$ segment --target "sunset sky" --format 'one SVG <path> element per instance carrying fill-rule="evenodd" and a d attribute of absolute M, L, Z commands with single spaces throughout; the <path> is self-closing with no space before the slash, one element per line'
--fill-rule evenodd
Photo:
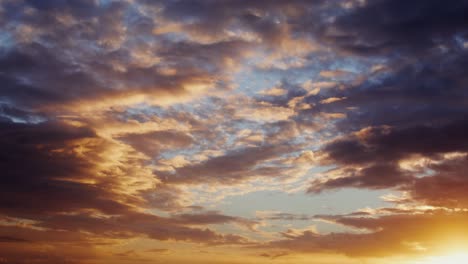
<path fill-rule="evenodd" d="M 396 264 L 468 264 L 468 0 L 457 0 L 35 0 L 0 0 L 0 264 L 139 264 L 148 263 L 187 264 Z"/>

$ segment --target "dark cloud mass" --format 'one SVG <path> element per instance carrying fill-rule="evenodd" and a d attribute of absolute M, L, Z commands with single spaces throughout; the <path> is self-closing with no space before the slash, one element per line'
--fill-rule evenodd
<path fill-rule="evenodd" d="M 450 245 L 467 247 L 468 203 L 468 0 L 411 0 L 299 0 L 285 1 L 203 0 L 171 1 L 121 0 L 0 0 L 0 263 L 145 263 L 155 261 L 176 263 L 264 263 L 271 260 L 298 263 L 312 254 L 319 264 L 323 253 L 348 256 L 343 262 L 372 257 L 378 262 L 392 256 L 415 258 L 442 252 Z M 389 193 L 372 201 L 356 201 L 340 190 L 350 188 L 369 196 L 377 191 Z M 382 201 L 386 204 L 384 208 L 361 207 Z M 341 202 L 337 211 L 327 212 L 333 203 Z"/>
<path fill-rule="evenodd" d="M 140 152 L 144 153 L 149 156 L 153 156 L 159 153 L 160 150 L 166 148 L 181 148 L 189 146 L 193 143 L 193 139 L 188 135 L 181 133 L 177 131 L 159 131 L 155 132 L 152 132 L 141 135 L 142 134 L 127 134 L 121 139 L 125 142 L 127 142 Z"/>
<path fill-rule="evenodd" d="M 461 234 L 467 231 L 466 228 L 467 217 L 466 213 L 451 214 L 437 213 L 428 213 L 420 215 L 404 215 L 386 216 L 378 218 L 368 218 L 337 216 L 316 216 L 320 219 L 338 223 L 349 227 L 368 230 L 368 232 L 362 233 L 343 233 L 319 234 L 309 231 L 305 231 L 299 234 L 290 234 L 286 231 L 284 235 L 285 239 L 273 242 L 270 246 L 295 250 L 306 252 L 336 252 L 356 257 L 369 256 L 377 257 L 391 255 L 395 252 L 399 252 L 403 254 L 416 255 L 421 254 L 421 248 L 429 247 L 435 250 L 440 250 L 436 245 L 440 245 L 440 241 L 451 241 L 453 240 L 461 242 L 466 239 Z"/>
<path fill-rule="evenodd" d="M 269 166 L 257 166 L 263 161 L 273 158 L 289 149 L 289 146 L 259 146 L 261 147 L 248 148 L 232 152 L 222 156 L 212 158 L 200 163 L 186 166 L 176 169 L 175 173 L 159 173 L 160 177 L 164 182 L 175 183 L 192 183 L 208 181 L 214 181 L 230 183 L 242 180 L 249 177 L 253 177 L 262 175 L 271 176 L 278 176 L 271 173 L 279 172 L 269 170 Z"/>
<path fill-rule="evenodd" d="M 327 25 L 322 29 L 324 38 L 351 52 L 364 55 L 371 54 L 402 52 L 413 54 L 423 55 L 426 50 L 450 43 L 455 34 L 466 34 L 466 28 L 468 21 L 465 15 L 468 5 L 468 1 L 454 1 L 448 4 L 438 0 L 418 0 L 409 2 L 402 0 L 378 0 L 368 2 L 365 6 L 356 8 L 354 11 L 339 17 L 333 22 L 331 26 Z"/>
<path fill-rule="evenodd" d="M 83 139 L 94 139 L 96 136 L 93 131 L 85 128 L 74 128 L 58 123 L 45 123 L 34 125 L 5 122 L 1 124 L 1 139 L 2 143 L 1 168 L 5 174 L 2 178 L 2 195 L 1 204 L 2 211 L 10 214 L 37 213 L 44 211 L 60 211 L 75 208 L 85 208 L 89 206 L 94 207 L 94 203 L 101 204 L 104 210 L 117 210 L 122 206 L 104 197 L 99 198 L 101 189 L 87 184 L 82 184 L 76 181 L 87 176 L 94 165 L 81 157 L 68 145 Z"/>

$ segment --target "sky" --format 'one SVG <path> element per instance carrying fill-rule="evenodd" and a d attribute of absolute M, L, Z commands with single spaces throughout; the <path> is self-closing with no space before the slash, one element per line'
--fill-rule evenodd
<path fill-rule="evenodd" d="M 468 263 L 468 111 L 468 0 L 457 0 L 141 0 L 0 0 L 0 263 L 27 264 L 179 263 L 228 264 L 262 263 L 295 264 L 457 264 Z"/>

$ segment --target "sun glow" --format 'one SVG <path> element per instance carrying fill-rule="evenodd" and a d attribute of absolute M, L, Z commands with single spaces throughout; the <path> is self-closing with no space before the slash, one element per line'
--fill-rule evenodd
<path fill-rule="evenodd" d="M 425 260 L 416 263 L 419 264 L 464 264 L 468 263 L 468 254 L 466 253 L 457 253 L 459 254 L 455 254 L 445 255 L 441 256 L 431 257 Z"/>

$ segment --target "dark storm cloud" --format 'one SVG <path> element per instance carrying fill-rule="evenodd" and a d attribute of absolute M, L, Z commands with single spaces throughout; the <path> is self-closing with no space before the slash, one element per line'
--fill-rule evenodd
<path fill-rule="evenodd" d="M 219 224 L 233 223 L 244 226 L 254 231 L 255 226 L 259 224 L 257 221 L 247 219 L 240 217 L 228 216 L 216 211 L 208 211 L 204 212 L 185 214 L 176 214 L 171 217 L 175 223 L 186 225 L 194 225 Z"/>
<path fill-rule="evenodd" d="M 84 12 L 88 11 L 88 12 L 94 8 L 98 7 L 97 1 L 93 0 L 54 0 L 44 1 L 26 0 L 25 2 L 37 9 L 43 11 L 48 11 L 52 10 L 63 11 L 64 8 L 68 11 L 79 12 Z"/>
<path fill-rule="evenodd" d="M 367 2 L 363 4 L 358 1 L 307 1 L 174 1 L 167 3 L 157 3 L 164 9 L 163 13 L 168 19 L 186 24 L 188 29 L 210 36 L 222 36 L 226 34 L 225 29 L 237 27 L 256 33 L 267 46 L 280 44 L 285 37 L 296 37 L 302 35 L 309 35 L 328 45 L 332 45 L 355 54 L 366 55 L 386 54 L 402 52 L 409 54 L 419 53 L 423 55 L 426 50 L 442 45 L 454 45 L 453 37 L 457 34 L 465 34 L 468 21 L 465 14 L 468 8 L 468 2 L 464 0 L 453 1 L 449 4 L 438 0 L 417 0 L 410 3 L 403 0 L 379 0 Z M 285 32 L 285 27 L 279 21 L 286 22 L 290 30 Z M 155 3 L 145 1 L 150 5 Z"/>
<path fill-rule="evenodd" d="M 416 126 L 404 129 L 376 128 L 369 128 L 361 131 L 357 135 L 328 144 L 324 149 L 329 158 L 328 162 L 340 165 L 329 172 L 339 172 L 340 177 L 331 179 L 322 179 L 314 180 L 308 191 L 313 192 L 319 192 L 323 190 L 347 187 L 368 188 L 375 189 L 401 187 L 405 190 L 409 190 L 426 182 L 431 185 L 430 181 L 433 177 L 442 181 L 449 180 L 445 177 L 430 176 L 429 178 L 417 179 L 417 173 L 421 174 L 426 168 L 442 172 L 442 176 L 444 169 L 453 169 L 457 172 L 452 174 L 457 177 L 465 178 L 462 169 L 455 169 L 463 164 L 463 160 L 459 160 L 454 169 L 450 165 L 453 161 L 447 161 L 441 156 L 445 153 L 463 153 L 468 151 L 468 139 L 465 132 L 468 128 L 467 120 L 461 120 L 439 126 Z M 415 155 L 431 159 L 438 160 L 443 164 L 448 163 L 446 167 L 442 165 L 423 168 L 418 168 L 414 171 L 406 171 L 399 166 L 399 161 L 409 160 Z M 462 193 L 457 192 L 457 199 L 467 200 Z"/>
<path fill-rule="evenodd" d="M 448 4 L 438 1 L 372 1 L 337 17 L 333 23 L 324 26 L 325 40 L 355 54 L 386 56 L 385 69 L 364 74 L 364 81 L 354 84 L 346 84 L 345 88 L 335 87 L 303 99 L 314 108 L 300 113 L 299 117 L 327 112 L 347 114 L 335 123 L 336 132 L 347 134 L 324 145 L 320 152 L 327 156 L 325 164 L 337 166 L 324 174 L 325 178 L 313 180 L 308 192 L 319 193 L 324 190 L 349 187 L 372 189 L 393 188 L 407 192 L 410 196 L 409 201 L 437 206 L 466 207 L 466 195 L 461 190 L 466 184 L 466 174 L 462 169 L 467 165 L 463 155 L 468 151 L 467 123 L 468 81 L 466 76 L 467 58 L 464 36 L 467 21 L 464 13 L 468 6 L 468 1 L 455 1 Z M 431 160 L 430 164 L 421 164 L 410 169 L 401 167 L 401 164 L 418 158 Z M 320 103 L 328 98 L 344 98 L 325 104 Z M 448 153 L 458 153 L 462 158 L 447 158 Z"/>
<path fill-rule="evenodd" d="M 215 78 L 211 75 L 219 74 L 227 68 L 227 59 L 232 67 L 250 45 L 242 40 L 228 40 L 204 44 L 193 41 L 172 39 L 164 36 L 158 37 L 152 34 L 153 20 L 134 10 L 125 2 L 112 2 L 107 5 L 77 1 L 61 1 L 42 3 L 32 2 L 5 3 L 4 9 L 17 14 L 4 22 L 12 43 L 1 48 L 0 55 L 0 79 L 4 85 L 0 91 L 0 98 L 5 101 L 16 104 L 25 109 L 42 109 L 46 107 L 61 106 L 74 102 L 82 104 L 92 102 L 118 101 L 133 96 L 152 96 L 156 97 L 189 95 L 194 91 L 191 85 L 203 85 L 209 87 L 226 85 L 222 78 Z M 88 14 L 79 10 L 92 10 Z"/>
<path fill-rule="evenodd" d="M 393 53 L 401 52 L 424 55 L 425 50 L 442 45 L 452 44 L 454 35 L 458 33 L 463 34 L 467 33 L 468 20 L 465 14 L 468 10 L 468 0 L 456 0 L 449 3 L 438 0 L 417 0 L 409 2 L 402 0 L 378 0 L 376 1 L 367 1 L 365 5 L 357 7 L 336 18 L 334 22 L 326 25 L 320 30 L 324 40 L 328 41 L 350 52 L 363 55 Z"/>
<path fill-rule="evenodd" d="M 330 88 L 316 95 L 312 95 L 305 98 L 305 102 L 313 106 L 312 110 L 306 110 L 303 114 L 317 114 L 323 112 L 337 112 L 346 114 L 346 118 L 337 121 L 337 128 L 344 132 L 356 131 L 369 126 L 379 126 L 384 125 L 400 127 L 406 127 L 435 124 L 441 124 L 465 118 L 466 114 L 468 92 L 466 88 L 468 81 L 464 70 L 467 66 L 468 56 L 467 51 L 451 50 L 443 54 L 434 54 L 428 53 L 426 58 L 408 63 L 403 61 L 389 61 L 387 70 L 370 74 L 363 73 L 365 81 L 358 84 L 347 83 L 344 88 L 338 87 Z M 319 102 L 330 98 L 342 98 L 344 99 L 324 104 Z"/>
<path fill-rule="evenodd" d="M 468 155 L 463 155 L 453 159 L 434 164 L 427 167 L 434 172 L 429 176 L 417 179 L 413 183 L 413 184 L 405 188 L 411 195 L 414 200 L 427 204 L 435 206 L 441 206 L 451 208 L 466 208 L 468 205 L 468 196 L 466 193 L 468 186 L 468 176 L 467 172 L 468 166 Z"/>
<path fill-rule="evenodd" d="M 334 179 L 324 180 L 326 181 L 318 180 L 312 181 L 311 186 L 308 190 L 308 192 L 318 193 L 327 189 L 334 189 L 346 187 L 378 189 L 389 188 L 402 185 L 410 182 L 414 179 L 406 173 L 399 170 L 396 165 L 388 164 L 379 164 L 377 165 L 372 165 L 361 170 L 351 169 L 352 168 L 346 170 L 342 173 L 342 177 Z"/>
<path fill-rule="evenodd" d="M 49 217 L 44 223 L 38 226 L 50 228 L 54 230 L 58 229 L 71 232 L 86 231 L 98 237 L 104 237 L 117 239 L 141 236 L 159 240 L 168 240 L 185 241 L 212 244 L 237 244 L 248 243 L 247 239 L 241 236 L 228 234 L 221 234 L 207 228 L 198 228 L 190 227 L 190 225 L 200 225 L 200 218 L 205 219 L 205 223 L 226 223 L 240 220 L 233 220 L 231 217 L 220 215 L 211 216 L 207 214 L 198 216 L 199 219 L 182 216 L 176 216 L 172 218 L 159 217 L 155 215 L 128 211 L 125 215 L 111 216 L 104 218 L 91 215 L 86 213 L 71 215 L 57 215 Z"/>
<path fill-rule="evenodd" d="M 185 208 L 184 201 L 184 193 L 181 189 L 176 186 L 171 185 L 167 184 L 158 184 L 154 189 L 150 189 L 146 191 L 142 191 L 140 194 L 146 200 L 148 204 L 150 204 L 152 208 L 156 208 L 164 211 L 173 212 L 177 212 Z"/>
<path fill-rule="evenodd" d="M 68 231 L 55 235 L 77 242 L 86 242 L 90 237 L 77 235 L 79 231 L 86 231 L 94 236 L 104 238 L 125 238 L 145 235 L 150 238 L 162 240 L 174 239 L 214 244 L 233 243 L 243 243 L 247 240 L 242 237 L 228 234 L 224 235 L 208 229 L 191 228 L 190 225 L 201 225 L 211 223 L 236 223 L 251 227 L 255 223 L 245 219 L 214 213 L 187 215 L 178 215 L 171 219 L 135 212 L 135 206 L 145 206 L 145 202 L 128 194 L 118 191 L 114 182 L 116 175 L 109 175 L 103 179 L 98 176 L 103 173 L 96 165 L 105 160 L 101 153 L 109 148 L 109 143 L 97 136 L 93 130 L 85 127 L 75 127 L 61 123 L 44 122 L 39 124 L 21 124 L 3 121 L 0 125 L 0 142 L 3 151 L 0 157 L 0 169 L 2 176 L 0 191 L 0 214 L 21 219 L 28 219 L 36 222 L 30 227 L 44 227 L 49 229 L 32 233 L 25 230 L 14 231 L 13 227 L 2 226 L 0 234 L 3 243 L 16 243 L 22 239 L 33 242 L 54 243 L 58 241 L 41 241 L 43 235 L 53 240 L 55 230 Z M 99 212 L 107 217 L 98 217 L 89 212 Z M 82 154 L 83 148 L 88 148 L 92 150 Z M 85 183 L 91 181 L 95 183 Z"/>
<path fill-rule="evenodd" d="M 163 182 L 173 184 L 211 182 L 226 184 L 239 182 L 246 179 L 258 176 L 280 176 L 281 172 L 280 168 L 268 166 L 267 164 L 262 164 L 270 159 L 274 158 L 291 150 L 292 146 L 284 145 L 272 146 L 266 145 L 265 146 L 253 147 L 230 151 L 224 155 L 211 158 L 196 164 L 191 164 L 175 169 L 175 173 L 161 172 L 155 172 Z"/>
<path fill-rule="evenodd" d="M 287 37 L 284 27 L 278 21 L 286 19 L 299 19 L 306 15 L 310 15 L 312 11 L 317 11 L 326 1 L 319 0 L 309 1 L 236 1 L 196 1 L 173 1 L 164 6 L 164 13 L 166 17 L 172 20 L 186 22 L 189 24 L 188 29 L 194 30 L 204 34 L 213 35 L 222 35 L 226 33 L 225 30 L 236 26 L 248 31 L 252 31 L 259 35 L 265 45 L 275 45 L 280 44 L 284 37 Z"/>
<path fill-rule="evenodd" d="M 139 151 L 151 157 L 156 156 L 161 151 L 165 149 L 171 148 L 172 150 L 190 146 L 193 142 L 193 138 L 186 134 L 176 131 L 158 131 L 142 134 L 128 134 L 120 138 L 125 142 L 126 142 Z"/>
<path fill-rule="evenodd" d="M 316 106 L 308 113 L 333 112 L 345 113 L 346 117 L 336 122 L 336 130 L 347 134 L 325 145 L 321 151 L 328 156 L 326 163 L 339 165 L 329 173 L 338 173 L 340 177 L 324 180 L 314 180 L 310 192 L 319 192 L 323 189 L 331 189 L 345 187 L 372 188 L 390 188 L 411 185 L 417 173 L 422 173 L 421 169 L 410 172 L 400 169 L 399 163 L 418 155 L 431 159 L 441 159 L 439 156 L 445 153 L 468 151 L 468 138 L 464 132 L 468 129 L 467 114 L 468 83 L 465 72 L 467 55 L 465 51 L 451 50 L 444 54 L 430 54 L 416 64 L 399 66 L 392 64 L 396 68 L 384 73 L 371 74 L 365 82 L 355 86 L 351 85 L 346 89 L 331 89 L 325 94 L 329 98 L 346 98 L 323 105 L 318 103 L 325 95 L 310 96 L 304 100 Z"/>
<path fill-rule="evenodd" d="M 25 226 L 0 226 L 0 233 L 2 237 L 0 251 L 3 259 L 9 263 L 75 263 L 86 263 L 91 259 L 99 258 L 94 246 L 111 245 L 117 243 L 122 239 L 126 239 L 138 237 L 146 237 L 150 239 L 193 242 L 213 245 L 230 244 L 249 244 L 249 240 L 241 236 L 229 234 L 223 235 L 206 228 L 194 228 L 180 225 L 167 218 L 163 218 L 152 215 L 133 212 L 129 212 L 124 215 L 103 218 L 84 213 L 76 214 L 63 214 L 50 216 L 33 228 Z M 20 242 L 21 247 L 17 247 Z"/>
<path fill-rule="evenodd" d="M 415 126 L 407 128 L 395 129 L 383 127 L 375 127 L 362 130 L 355 136 L 348 139 L 341 140 L 331 143 L 324 148 L 332 160 L 344 164 L 364 164 L 374 162 L 386 162 L 397 161 L 411 154 L 433 155 L 447 152 L 464 151 L 468 149 L 468 138 L 465 133 L 468 128 L 468 120 L 460 120 L 441 125 Z"/>
<path fill-rule="evenodd" d="M 92 176 L 94 166 L 92 161 L 85 159 L 73 150 L 73 144 L 78 144 L 79 140 L 92 140 L 98 138 L 90 128 L 77 128 L 58 123 L 21 124 L 6 122 L 0 124 L 1 143 L 3 151 L 0 157 L 0 170 L 3 174 L 1 188 L 0 211 L 9 215 L 32 217 L 35 214 L 41 214 L 51 212 L 60 212 L 85 208 L 96 208 L 105 212 L 117 212 L 126 210 L 126 206 L 112 200 L 112 199 L 102 186 L 80 183 L 79 180 Z M 95 162 L 99 161 L 95 155 Z"/>
<path fill-rule="evenodd" d="M 68 59 L 66 54 L 59 54 L 38 43 L 32 43 L 4 52 L 0 59 L 0 77 L 4 84 L 0 92 L 0 97 L 4 100 L 19 104 L 26 108 L 30 107 L 39 108 L 52 105 L 59 105 L 81 100 L 117 100 L 129 96 L 142 94 L 153 95 L 183 94 L 189 91 L 187 87 L 192 83 L 210 85 L 213 79 L 209 74 L 214 73 L 223 67 L 222 60 L 229 57 L 233 57 L 235 53 L 240 51 L 243 46 L 243 42 L 227 42 L 218 44 L 202 45 L 190 43 L 179 43 L 175 45 L 167 43 L 170 47 L 157 51 L 153 51 L 155 56 L 164 56 L 175 70 L 182 73 L 170 76 L 159 73 L 159 66 L 153 65 L 147 67 L 134 65 L 129 61 L 129 53 L 124 50 L 118 52 L 99 54 L 89 62 L 80 62 L 81 65 Z M 117 71 L 112 64 L 117 60 L 125 67 L 125 72 Z M 87 55 L 82 53 L 83 57 L 76 58 L 82 60 Z M 202 69 L 197 65 L 204 65 Z"/>
<path fill-rule="evenodd" d="M 78 65 L 70 64 L 66 61 L 57 57 L 55 53 L 38 43 L 34 43 L 27 46 L 4 52 L 0 58 L 0 78 L 3 84 L 0 94 L 2 99 L 16 103 L 25 107 L 37 107 L 43 104 L 58 102 L 65 102 L 77 97 L 81 97 L 96 96 L 99 92 L 97 80 L 84 71 L 79 69 Z"/>

